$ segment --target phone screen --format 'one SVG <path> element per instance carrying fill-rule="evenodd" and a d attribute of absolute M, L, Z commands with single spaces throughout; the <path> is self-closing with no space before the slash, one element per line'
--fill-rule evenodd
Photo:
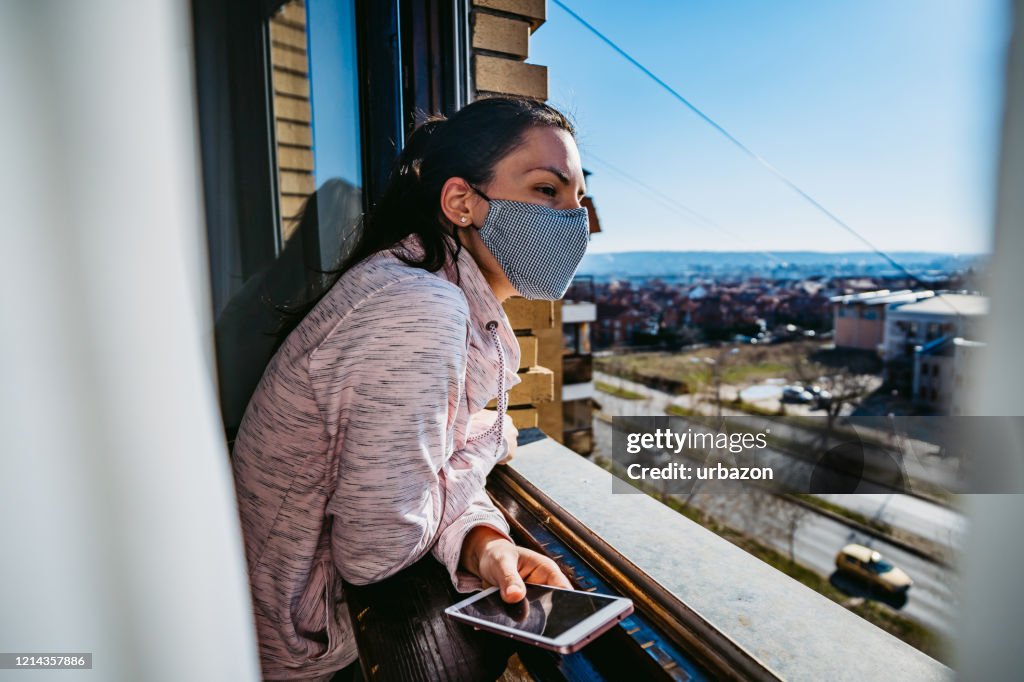
<path fill-rule="evenodd" d="M 463 614 L 500 625 L 549 638 L 555 639 L 588 617 L 615 600 L 606 596 L 577 591 L 555 590 L 527 583 L 525 599 L 513 604 L 505 603 L 497 591 L 458 610 Z"/>

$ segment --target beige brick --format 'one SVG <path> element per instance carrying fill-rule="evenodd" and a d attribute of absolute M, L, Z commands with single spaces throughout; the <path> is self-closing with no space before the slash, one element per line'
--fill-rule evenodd
<path fill-rule="evenodd" d="M 552 327 L 554 318 L 553 301 L 533 301 L 520 297 L 514 297 L 507 300 L 504 304 L 504 309 L 513 329 L 544 329 Z"/>
<path fill-rule="evenodd" d="M 288 147 L 279 147 L 278 152 L 278 167 L 282 170 L 295 170 L 312 171 L 314 168 L 313 153 L 308 149 Z"/>
<path fill-rule="evenodd" d="M 508 402 L 510 406 L 533 405 L 553 400 L 554 395 L 553 374 L 550 370 L 542 367 L 532 367 L 527 371 L 517 374 L 522 381 L 510 390 Z M 496 400 L 491 400 L 487 406 L 496 407 Z"/>
<path fill-rule="evenodd" d="M 535 334 L 538 340 L 538 365 L 552 371 L 554 397 L 552 401 L 538 405 L 538 427 L 558 442 L 563 442 L 564 417 L 561 396 L 563 381 L 562 351 L 563 347 L 562 320 L 561 313 L 562 301 L 554 301 L 553 306 L 554 316 L 552 328 L 537 330 Z"/>
<path fill-rule="evenodd" d="M 529 19 L 533 31 L 546 21 L 546 0 L 473 0 L 472 4 L 476 7 L 514 14 Z"/>
<path fill-rule="evenodd" d="M 271 49 L 271 62 L 274 67 L 286 70 L 291 72 L 304 74 L 308 74 L 308 62 L 307 57 L 304 52 L 286 49 L 280 46 L 273 45 Z"/>
<path fill-rule="evenodd" d="M 307 42 L 305 30 L 289 26 L 279 23 L 272 22 L 270 28 L 271 39 L 272 43 L 280 46 L 284 46 L 305 52 L 307 48 Z"/>
<path fill-rule="evenodd" d="M 474 60 L 474 76 L 477 92 L 485 92 L 520 95 L 544 101 L 548 96 L 547 66 L 535 65 L 503 58 L 481 55 L 475 55 Z"/>
<path fill-rule="evenodd" d="M 528 368 L 537 364 L 537 337 L 531 334 L 516 336 L 521 350 L 520 359 L 519 370 Z"/>
<path fill-rule="evenodd" d="M 281 200 L 281 215 L 283 220 L 289 220 L 298 217 L 301 213 L 307 199 L 306 195 L 282 195 Z"/>
<path fill-rule="evenodd" d="M 537 418 L 537 412 L 536 408 L 530 407 L 518 407 L 516 408 L 509 408 L 507 412 L 512 420 L 514 426 L 519 430 L 530 428 L 536 428 L 538 423 Z"/>
<path fill-rule="evenodd" d="M 315 189 L 315 181 L 312 174 L 303 172 L 287 171 L 280 171 L 280 191 L 282 194 L 305 195 L 311 194 Z"/>
<path fill-rule="evenodd" d="M 293 219 L 281 218 L 281 228 L 282 242 L 286 244 L 298 227 L 298 221 Z"/>
<path fill-rule="evenodd" d="M 274 18 L 274 22 L 277 22 L 298 27 L 305 27 L 306 23 L 306 8 L 301 4 L 293 1 L 285 4 L 281 10 Z"/>
<path fill-rule="evenodd" d="M 528 22 L 477 12 L 474 16 L 474 24 L 472 34 L 472 47 L 506 54 L 524 60 L 528 55 L 529 36 L 530 30 Z"/>
<path fill-rule="evenodd" d="M 311 120 L 311 110 L 309 101 L 305 100 L 282 96 L 274 96 L 274 114 L 277 119 L 309 124 Z"/>
<path fill-rule="evenodd" d="M 273 87 L 276 94 L 281 94 L 308 99 L 309 95 L 309 79 L 304 75 L 297 75 L 282 70 L 274 69 L 272 76 Z"/>
<path fill-rule="evenodd" d="M 286 145 L 312 147 L 312 127 L 307 123 L 296 123 L 279 120 L 276 123 L 276 138 L 278 143 Z"/>

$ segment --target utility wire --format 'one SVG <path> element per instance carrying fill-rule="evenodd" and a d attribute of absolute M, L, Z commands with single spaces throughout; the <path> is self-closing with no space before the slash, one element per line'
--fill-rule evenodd
<path fill-rule="evenodd" d="M 886 253 L 825 207 L 776 168 L 730 133 L 681 94 L 613 41 L 575 12 L 560 0 L 551 0 L 559 7 L 566 12 L 574 19 L 656 83 L 741 150 L 745 154 L 756 161 L 782 182 L 804 199 L 838 226 L 853 236 L 886 261 L 918 285 L 934 292 L 935 288 L 925 283 L 908 269 Z M 940 296 L 943 301 L 952 308 L 957 315 L 961 314 L 949 300 Z"/>
<path fill-rule="evenodd" d="M 661 204 L 674 212 L 681 211 L 694 221 L 717 230 L 729 237 L 739 244 L 745 244 L 740 236 L 716 222 L 681 203 L 677 200 L 637 178 L 604 159 L 588 151 L 584 155 L 587 159 L 595 161 L 613 173 L 634 184 L 644 189 L 660 200 Z M 784 266 L 789 264 L 774 254 L 761 250 L 756 252 Z"/>

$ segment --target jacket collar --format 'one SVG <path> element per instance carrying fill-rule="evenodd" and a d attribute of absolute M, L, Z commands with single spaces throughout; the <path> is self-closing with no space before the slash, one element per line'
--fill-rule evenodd
<path fill-rule="evenodd" d="M 458 280 L 454 266 L 449 262 L 435 274 L 459 286 L 465 295 L 470 311 L 469 328 L 469 348 L 465 388 L 470 414 L 483 409 L 490 400 L 496 398 L 499 392 L 499 354 L 487 325 L 491 321 L 497 322 L 496 331 L 504 354 L 505 376 L 504 387 L 506 391 L 522 381 L 517 373 L 521 355 L 520 346 L 503 308 L 476 262 L 467 249 L 461 248 L 458 255 Z M 413 257 L 418 258 L 424 251 L 417 235 L 413 234 L 402 240 L 399 245 Z"/>

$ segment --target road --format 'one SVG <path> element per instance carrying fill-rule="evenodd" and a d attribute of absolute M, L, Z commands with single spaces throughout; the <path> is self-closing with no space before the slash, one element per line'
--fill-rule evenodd
<path fill-rule="evenodd" d="M 785 555 L 789 555 L 789 524 L 791 519 L 800 519 L 793 537 L 795 560 L 831 580 L 841 591 L 854 596 L 874 598 L 896 611 L 945 635 L 952 636 L 957 608 L 956 575 L 952 570 L 861 532 L 843 523 L 777 497 L 752 492 L 748 494 L 713 495 L 697 493 L 690 502 L 721 521 L 753 536 Z M 907 495 L 891 493 L 876 495 L 821 495 L 829 501 L 943 544 L 959 546 L 966 528 L 963 516 L 956 511 Z M 863 585 L 844 576 L 834 575 L 834 557 L 838 549 L 851 542 L 873 547 L 909 574 L 915 582 L 906 600 L 881 597 L 864 589 Z M 636 385 L 627 388 L 647 396 L 644 400 L 627 400 L 601 392 L 597 398 L 605 415 L 662 415 L 673 397 Z M 612 428 L 605 420 L 594 419 L 594 454 L 611 459 Z"/>
<path fill-rule="evenodd" d="M 815 496 L 851 510 L 855 511 L 868 518 L 886 523 L 892 526 L 910 531 L 919 536 L 951 550 L 955 550 L 964 546 L 967 530 L 967 521 L 963 514 L 956 510 L 940 506 L 910 495 L 889 493 L 885 494 L 820 494 Z"/>
<path fill-rule="evenodd" d="M 901 433 L 898 447 L 903 454 L 900 462 L 912 485 L 922 484 L 942 490 L 952 490 L 957 488 L 959 482 L 955 462 L 943 459 L 940 455 L 938 446 L 909 438 Z M 632 402 L 647 403 L 651 409 L 663 409 L 673 405 L 710 415 L 741 417 L 752 422 L 757 422 L 759 418 L 725 405 L 716 407 L 693 395 L 670 395 L 637 383 L 600 372 L 594 372 L 594 380 L 620 387 L 645 396 L 645 400 Z M 793 423 L 776 421 L 774 426 L 777 435 L 793 440 L 806 440 L 812 432 Z M 856 428 L 858 432 L 884 442 L 891 437 L 889 433 L 866 428 L 863 418 Z M 812 412 L 807 405 L 787 405 L 787 412 L 794 415 L 811 416 Z M 723 388 L 723 402 L 728 402 L 729 396 Z M 602 399 L 609 395 L 602 393 Z M 639 414 L 627 412 L 623 414 Z"/>
<path fill-rule="evenodd" d="M 818 495 L 832 502 L 870 518 L 876 518 L 902 530 L 936 543 L 946 549 L 946 554 L 953 555 L 962 547 L 967 528 L 966 519 L 959 511 L 910 495 L 881 494 Z M 623 399 L 603 392 L 598 392 L 597 401 L 602 405 L 602 412 L 608 416 L 640 415 L 665 416 L 665 409 L 672 404 L 694 408 L 689 403 L 689 396 L 674 396 L 647 387 L 643 385 L 599 372 L 594 372 L 594 380 L 624 388 L 646 397 L 638 400 Z M 934 482 L 941 480 L 945 473 L 929 464 L 928 471 L 921 472 L 919 467 L 910 472 Z M 748 417 L 744 413 L 724 408 L 723 415 Z M 800 429 L 795 426 L 777 424 L 772 426 L 779 434 L 783 428 Z M 610 458 L 610 441 L 605 455 Z"/>

